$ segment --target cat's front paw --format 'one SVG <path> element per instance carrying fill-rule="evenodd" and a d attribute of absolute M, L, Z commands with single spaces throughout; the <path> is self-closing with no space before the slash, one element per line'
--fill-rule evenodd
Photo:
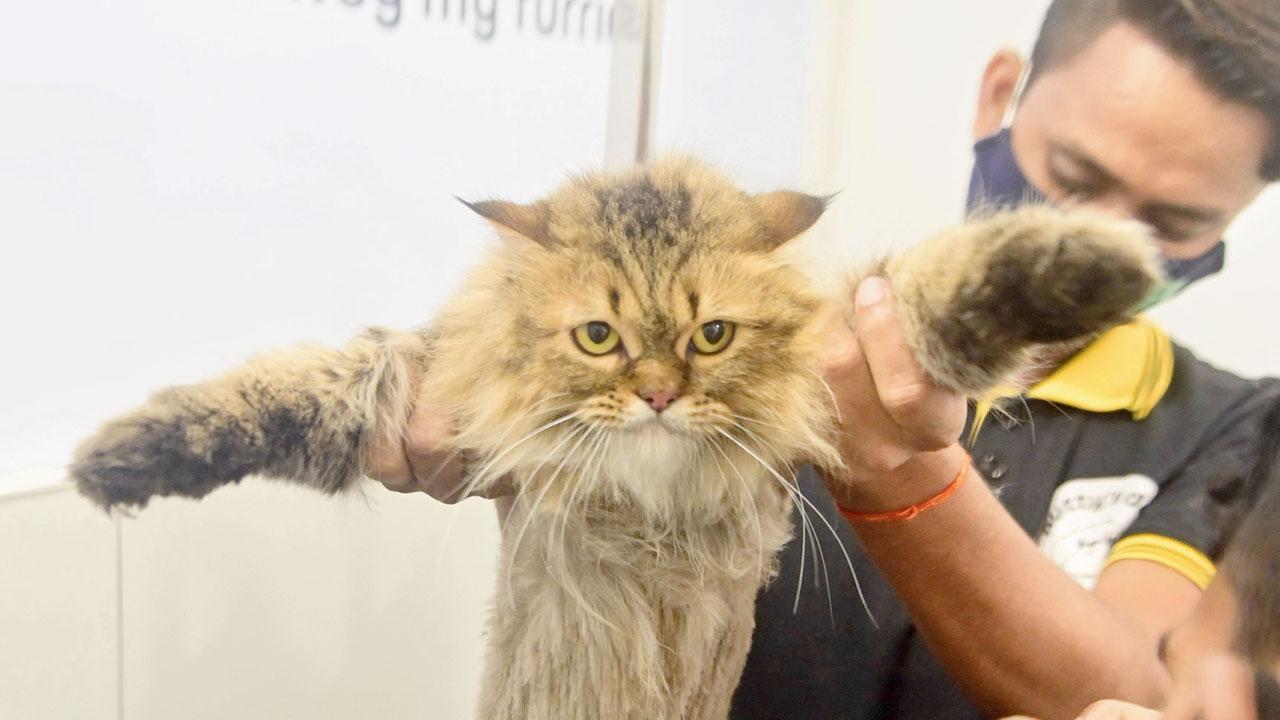
<path fill-rule="evenodd" d="M 1047 208 L 1032 208 L 991 220 L 992 249 L 980 287 L 971 298 L 1007 333 L 1022 341 L 1036 344 L 1062 342 L 1093 333 L 1125 320 L 1158 283 L 1161 276 L 1154 244 L 1147 229 L 1138 223 L 1118 221 L 1086 213 L 1065 213 Z"/>
<path fill-rule="evenodd" d="M 889 263 L 888 272 L 899 296 L 907 339 L 925 370 L 941 385 L 976 398 L 1017 379 L 1035 360 L 1039 348 L 1081 340 L 1126 320 L 1162 277 L 1157 252 L 1146 226 L 1079 211 L 1065 212 L 1046 207 L 1027 207 L 972 221 L 938 235 Z"/>
<path fill-rule="evenodd" d="M 196 417 L 180 408 L 181 390 L 167 391 L 139 410 L 109 422 L 79 445 L 68 469 L 81 494 L 108 511 L 119 506 L 144 507 L 153 496 L 177 495 L 198 498 L 226 483 L 237 480 L 247 473 L 250 459 L 243 453 L 252 431 L 219 421 L 214 416 Z"/>

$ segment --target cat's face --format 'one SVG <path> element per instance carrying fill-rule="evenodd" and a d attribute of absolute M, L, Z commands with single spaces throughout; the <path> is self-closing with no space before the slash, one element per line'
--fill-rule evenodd
<path fill-rule="evenodd" d="M 571 482 L 551 494 L 611 493 L 660 509 L 692 494 L 714 500 L 742 485 L 741 468 L 760 462 L 795 461 L 822 448 L 829 402 L 817 370 L 818 339 L 814 331 L 818 305 L 801 276 L 775 256 L 774 249 L 818 218 L 822 201 L 791 193 L 751 198 L 691 161 L 677 160 L 623 176 L 593 176 L 578 180 L 533 207 L 490 203 L 473 206 L 509 235 L 505 248 L 477 277 L 441 323 L 440 363 L 469 363 L 444 373 L 456 380 L 441 391 L 453 393 L 462 418 L 460 441 L 492 458 L 507 453 L 491 469 L 513 470 L 530 491 Z M 710 476 L 708 487 L 678 489 L 671 484 Z"/>

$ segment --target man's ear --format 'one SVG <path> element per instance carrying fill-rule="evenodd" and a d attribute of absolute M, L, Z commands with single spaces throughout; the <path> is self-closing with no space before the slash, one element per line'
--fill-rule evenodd
<path fill-rule="evenodd" d="M 809 228 L 821 217 L 831 198 L 814 196 L 792 191 L 777 191 L 750 196 L 750 200 L 756 209 L 758 217 L 764 225 L 764 232 L 760 242 L 760 249 L 772 250 L 797 236 Z"/>
<path fill-rule="evenodd" d="M 470 209 L 490 222 L 498 232 L 503 241 L 510 243 L 533 242 L 550 249 L 556 244 L 549 231 L 548 210 L 546 204 L 540 201 L 527 205 L 498 200 L 471 202 L 456 198 Z"/>
<path fill-rule="evenodd" d="M 1003 48 L 995 53 L 986 66 L 982 76 L 973 127 L 973 138 L 975 142 L 996 133 L 1000 130 L 1007 110 L 1013 101 L 1025 64 L 1018 52 L 1010 48 Z"/>

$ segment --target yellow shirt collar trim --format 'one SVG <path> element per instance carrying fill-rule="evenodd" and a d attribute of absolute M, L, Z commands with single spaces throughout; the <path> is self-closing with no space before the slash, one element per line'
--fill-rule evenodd
<path fill-rule="evenodd" d="M 1174 361 L 1172 344 L 1167 334 L 1144 315 L 1130 322 L 1107 331 L 1028 391 L 1027 397 L 1067 405 L 1091 412 L 1129 411 L 1135 420 L 1145 419 L 1164 396 L 1172 380 Z"/>
<path fill-rule="evenodd" d="M 1105 332 L 1043 380 L 1026 392 L 1026 397 L 1065 405 L 1092 412 L 1129 411 L 1135 420 L 1145 419 L 1167 392 L 1173 376 L 1174 358 L 1172 344 L 1167 334 L 1148 318 L 1140 315 L 1130 322 Z M 998 393 L 996 400 L 984 400 L 978 404 L 973 431 L 974 437 L 998 397 L 1016 396 L 1015 392 Z"/>

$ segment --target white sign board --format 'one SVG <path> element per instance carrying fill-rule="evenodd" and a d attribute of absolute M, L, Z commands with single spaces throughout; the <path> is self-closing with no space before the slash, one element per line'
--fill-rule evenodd
<path fill-rule="evenodd" d="M 109 3 L 72 0 L 58 3 L 7 3 L 0 11 L 0 321 L 5 347 L 0 359 L 0 473 L 65 463 L 74 440 L 163 385 L 195 381 L 269 347 L 307 340 L 339 343 L 366 324 L 414 325 L 425 321 L 487 240 L 487 230 L 452 197 L 532 199 L 573 171 L 597 167 L 603 158 L 612 24 L 614 33 L 636 38 L 640 29 L 631 3 L 593 0 L 122 0 Z"/>

